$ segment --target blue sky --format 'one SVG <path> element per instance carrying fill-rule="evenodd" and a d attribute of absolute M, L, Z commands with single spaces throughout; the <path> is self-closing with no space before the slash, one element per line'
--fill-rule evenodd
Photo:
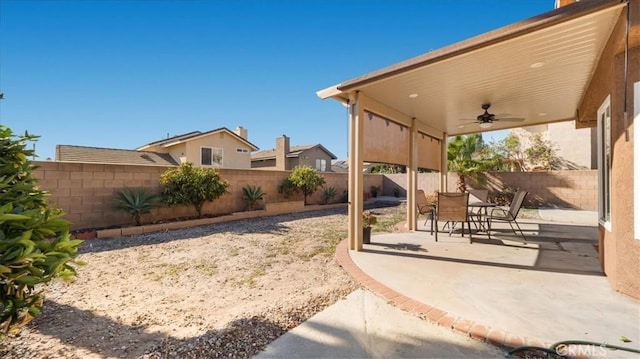
<path fill-rule="evenodd" d="M 294 145 L 321 143 L 341 159 L 347 158 L 347 110 L 334 100 L 319 100 L 316 91 L 380 68 L 553 9 L 554 0 L 394 0 L 366 0 L 174 1 L 167 0 L 127 1 L 34 1 L 0 0 L 0 91 L 6 96 L 0 103 L 0 123 L 19 133 L 28 132 L 42 136 L 36 146 L 39 159 L 55 158 L 55 144 L 63 144 L 132 149 L 167 136 L 198 130 L 243 126 L 249 130 L 249 140 L 263 150 L 274 147 L 276 138 L 285 133 Z"/>

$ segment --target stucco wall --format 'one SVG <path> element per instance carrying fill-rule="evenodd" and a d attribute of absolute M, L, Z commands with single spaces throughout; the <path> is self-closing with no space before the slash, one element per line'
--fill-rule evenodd
<path fill-rule="evenodd" d="M 247 169 L 251 168 L 251 163 L 250 159 L 251 149 L 231 135 L 224 132 L 219 132 L 201 138 L 188 141 L 186 147 L 186 151 L 187 161 L 199 166 L 201 162 L 201 147 L 219 148 L 223 148 L 223 168 Z M 245 148 L 249 151 L 245 153 L 240 153 L 235 150 L 238 148 Z"/>
<path fill-rule="evenodd" d="M 640 80 L 640 2 L 632 0 L 629 4 L 631 10 L 630 21 L 629 51 L 627 91 L 627 111 L 629 115 L 629 123 L 626 129 L 623 114 L 625 94 L 624 68 L 625 60 L 624 56 L 626 13 L 622 13 L 604 50 L 579 109 L 579 125 L 585 127 L 594 127 L 597 123 L 597 110 L 609 95 L 611 96 L 612 124 L 612 164 L 611 209 L 612 217 L 610 230 L 601 226 L 599 232 L 600 253 L 604 271 L 615 290 L 640 299 L 640 241 L 634 239 L 633 202 L 634 190 L 633 165 L 633 133 L 635 125 L 633 121 L 633 84 Z M 624 131 L 628 130 L 628 136 Z"/>
<path fill-rule="evenodd" d="M 66 218 L 72 222 L 72 229 L 91 228 L 102 228 L 115 225 L 128 224 L 132 221 L 128 216 L 112 210 L 114 193 L 125 188 L 144 188 L 157 193 L 162 189 L 159 182 L 160 176 L 169 168 L 160 166 L 117 165 L 53 162 L 35 162 L 40 168 L 35 171 L 41 188 L 51 193 L 50 200 L 66 212 Z M 229 182 L 228 193 L 212 203 L 204 204 L 203 213 L 218 215 L 246 210 L 246 202 L 242 200 L 242 188 L 247 185 L 260 186 L 266 194 L 265 201 L 269 203 L 290 201 L 277 191 L 282 181 L 289 176 L 290 171 L 277 171 L 230 169 L 222 168 L 220 172 L 221 178 Z M 195 211 L 192 207 L 174 206 L 154 210 L 153 215 L 144 217 L 146 221 L 182 217 L 195 216 Z M 347 186 L 348 175 L 344 173 L 322 173 L 327 186 L 334 187 L 339 194 L 329 203 L 340 201 Z M 365 179 L 366 189 L 373 185 L 382 186 L 382 175 L 366 174 Z M 322 203 L 322 189 L 318 189 L 307 201 L 311 204 Z M 300 195 L 292 199 L 302 199 Z"/>

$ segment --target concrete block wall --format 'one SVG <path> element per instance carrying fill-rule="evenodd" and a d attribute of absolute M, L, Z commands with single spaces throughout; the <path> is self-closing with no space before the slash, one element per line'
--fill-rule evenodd
<path fill-rule="evenodd" d="M 479 189 L 485 188 L 490 190 L 490 194 L 501 192 L 505 187 L 519 188 L 530 192 L 525 202 L 525 206 L 538 207 L 545 207 L 554 206 L 597 211 L 598 189 L 597 170 L 567 170 L 565 171 L 533 172 L 511 172 L 486 174 L 484 182 L 478 183 L 468 180 L 467 187 Z M 406 196 L 406 185 L 407 179 L 406 174 L 386 174 L 384 178 L 384 195 L 391 195 L 396 187 L 400 189 L 400 196 Z M 429 193 L 439 189 L 439 173 L 419 173 L 417 177 L 417 188 Z M 457 175 L 451 172 L 448 177 L 448 191 L 456 191 Z"/>
<path fill-rule="evenodd" d="M 130 224 L 132 219 L 127 215 L 112 210 L 114 193 L 126 188 L 144 188 L 157 193 L 161 192 L 160 177 L 169 167 L 159 166 L 120 165 L 85 163 L 46 162 L 36 161 L 34 165 L 41 166 L 35 172 L 41 188 L 51 193 L 49 200 L 67 213 L 66 218 L 73 223 L 71 229 L 100 228 Z M 277 171 L 253 169 L 220 169 L 220 177 L 229 182 L 228 193 L 211 203 L 206 203 L 203 208 L 203 213 L 211 215 L 223 215 L 246 210 L 248 205 L 242 199 L 242 188 L 247 185 L 260 186 L 266 194 L 265 203 L 277 203 L 303 199 L 300 194 L 289 199 L 278 193 L 278 187 L 289 175 L 291 171 Z M 192 217 L 197 214 L 191 205 L 156 208 L 151 215 L 145 215 L 142 221 L 148 222 L 181 217 Z M 338 195 L 329 203 L 336 203 L 341 199 L 343 192 L 348 186 L 348 173 L 322 173 L 327 185 L 336 188 Z M 375 185 L 382 187 L 383 176 L 377 174 L 365 175 L 365 188 Z M 322 204 L 322 189 L 318 189 L 308 200 L 309 204 Z"/>
<path fill-rule="evenodd" d="M 568 170 L 566 171 L 532 172 L 492 173 L 486 175 L 486 182 L 483 187 L 488 188 L 492 193 L 504 187 L 519 188 L 529 192 L 524 205 L 536 207 L 543 207 L 554 206 L 596 211 L 598 203 L 598 185 L 597 170 Z"/>

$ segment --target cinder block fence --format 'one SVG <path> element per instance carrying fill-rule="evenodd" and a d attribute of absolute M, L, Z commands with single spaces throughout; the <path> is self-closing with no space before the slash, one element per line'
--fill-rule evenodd
<path fill-rule="evenodd" d="M 40 166 L 35 172 L 41 188 L 51 193 L 50 201 L 66 212 L 68 220 L 72 222 L 72 229 L 101 228 L 130 224 L 132 220 L 126 215 L 113 210 L 113 194 L 125 188 L 144 188 L 154 192 L 160 192 L 159 178 L 169 167 L 152 166 L 36 161 L 35 165 Z M 595 210 L 597 206 L 597 171 L 553 171 L 528 173 L 488 173 L 483 184 L 470 184 L 475 188 L 485 187 L 494 192 L 506 187 L 521 188 L 529 190 L 528 206 L 545 206 L 552 205 L 590 210 Z M 219 216 L 247 210 L 247 204 L 242 199 L 242 188 L 247 185 L 261 186 L 266 193 L 265 202 L 274 204 L 272 208 L 280 213 L 300 210 L 298 205 L 285 203 L 302 200 L 301 196 L 287 199 L 276 189 L 291 172 L 253 169 L 242 170 L 220 169 L 220 176 L 229 183 L 228 193 L 217 200 L 204 206 L 203 213 Z M 372 185 L 381 188 L 384 195 L 391 195 L 397 191 L 400 196 L 406 196 L 406 174 L 383 175 L 379 174 L 365 174 L 364 189 L 368 194 Z M 153 214 L 145 218 L 146 222 L 181 217 L 193 217 L 196 213 L 192 207 L 175 206 L 156 209 Z M 338 202 L 348 187 L 348 173 L 320 173 L 325 177 L 326 185 L 336 188 L 338 195 L 332 202 Z M 438 189 L 439 175 L 434 173 L 418 174 L 418 188 L 430 192 Z M 308 201 L 312 204 L 320 204 L 322 200 L 322 190 L 318 189 Z M 449 182 L 449 189 L 454 191 L 456 178 L 452 175 Z"/>

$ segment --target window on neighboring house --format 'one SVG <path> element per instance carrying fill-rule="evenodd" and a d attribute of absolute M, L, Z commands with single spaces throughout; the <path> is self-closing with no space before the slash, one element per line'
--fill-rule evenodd
<path fill-rule="evenodd" d="M 212 164 L 212 149 L 207 147 L 202 147 L 201 150 L 201 165 L 206 166 L 211 166 Z"/>
<path fill-rule="evenodd" d="M 250 151 L 246 148 L 236 148 L 236 152 L 241 153 L 247 153 Z"/>
<path fill-rule="evenodd" d="M 201 147 L 201 165 L 206 166 L 211 166 L 222 167 L 223 163 L 223 148 L 219 148 Z"/>
<path fill-rule="evenodd" d="M 610 230 L 611 212 L 611 179 L 612 157 L 611 128 L 611 111 L 610 96 L 603 102 L 597 113 L 598 118 L 597 122 L 598 138 L 598 161 L 599 203 L 599 218 L 601 223 Z"/>
<path fill-rule="evenodd" d="M 316 159 L 316 170 L 321 171 L 326 171 L 326 160 L 324 159 Z"/>

